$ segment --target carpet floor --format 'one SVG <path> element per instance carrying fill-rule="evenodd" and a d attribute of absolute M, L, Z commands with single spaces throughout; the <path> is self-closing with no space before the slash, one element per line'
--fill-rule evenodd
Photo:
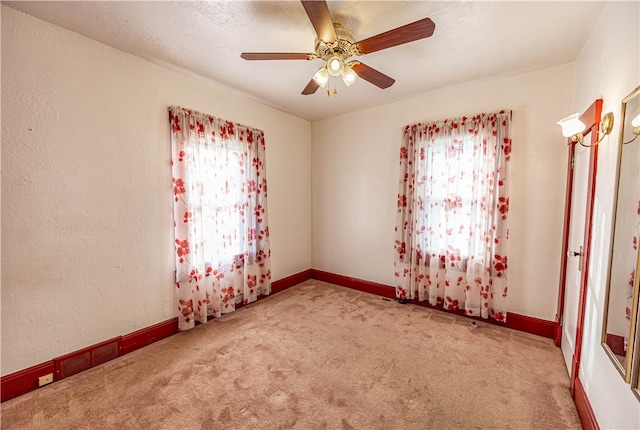
<path fill-rule="evenodd" d="M 581 429 L 581 424 L 568 390 L 569 380 L 561 353 L 551 340 L 481 322 L 474 329 L 466 318 L 409 304 L 403 305 L 369 294 L 317 281 L 309 280 L 223 317 L 165 339 L 94 368 L 1 404 L 1 429 L 415 429 Z"/>

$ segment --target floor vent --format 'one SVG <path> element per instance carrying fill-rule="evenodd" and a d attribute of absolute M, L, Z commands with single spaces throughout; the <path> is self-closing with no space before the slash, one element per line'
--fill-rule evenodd
<path fill-rule="evenodd" d="M 56 375 L 56 380 L 63 379 L 118 357 L 121 350 L 121 338 L 118 337 L 83 349 L 58 358 L 54 359 Z"/>

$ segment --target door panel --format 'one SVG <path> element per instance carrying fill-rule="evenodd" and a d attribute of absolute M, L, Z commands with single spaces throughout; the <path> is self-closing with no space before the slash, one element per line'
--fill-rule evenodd
<path fill-rule="evenodd" d="M 584 142 L 580 144 L 568 140 L 569 152 L 564 230 L 562 242 L 563 252 L 561 263 L 560 286 L 558 297 L 558 308 L 554 338 L 556 345 L 560 346 L 570 374 L 570 393 L 574 396 L 580 368 L 586 302 L 589 279 L 588 272 L 592 234 L 593 213 L 596 185 L 598 153 L 598 139 L 602 109 L 602 99 L 598 99 L 579 117 L 586 127 L 583 132 Z M 583 270 L 579 270 L 579 264 Z"/>
<path fill-rule="evenodd" d="M 573 163 L 573 176 L 571 208 L 571 223 L 569 228 L 568 245 L 568 251 L 571 256 L 567 258 L 567 263 L 565 283 L 564 310 L 561 346 L 568 372 L 571 373 L 572 359 L 574 353 L 577 328 L 580 286 L 582 273 L 579 269 L 580 256 L 573 256 L 574 251 L 579 253 L 584 241 L 585 221 L 585 211 L 587 204 L 587 192 L 590 152 L 588 148 L 576 144 Z"/>

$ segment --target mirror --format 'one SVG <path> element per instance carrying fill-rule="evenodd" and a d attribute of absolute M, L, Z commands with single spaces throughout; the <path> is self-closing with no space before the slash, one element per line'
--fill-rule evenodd
<path fill-rule="evenodd" d="M 617 187 L 614 210 L 612 247 L 610 256 L 609 273 L 602 338 L 603 347 L 627 383 L 630 381 L 638 310 L 638 272 L 640 237 L 640 137 L 633 132 L 640 131 L 640 86 L 623 100 L 621 118 L 621 137 L 619 145 L 619 151 Z M 635 127 L 636 122 L 639 127 Z"/>
<path fill-rule="evenodd" d="M 633 354 L 635 362 L 632 366 L 632 374 L 631 383 L 632 389 L 637 398 L 640 400 L 640 334 L 635 336 L 635 353 Z M 635 294 L 633 300 L 635 301 L 636 309 L 636 320 L 635 333 L 640 333 L 640 318 L 638 318 L 638 307 L 640 307 L 640 276 L 637 275 L 640 274 L 640 257 L 639 255 L 636 267 L 635 290 Z M 638 141 L 640 141 L 639 137 Z"/>

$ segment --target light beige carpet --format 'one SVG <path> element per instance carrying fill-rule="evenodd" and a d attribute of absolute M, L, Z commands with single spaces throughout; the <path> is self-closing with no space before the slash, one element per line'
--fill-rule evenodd
<path fill-rule="evenodd" d="M 557 429 L 582 428 L 568 390 L 568 378 L 560 350 L 548 339 L 483 323 L 473 330 L 468 319 L 409 304 L 403 305 L 370 294 L 311 280 L 189 331 L 171 337 L 100 366 L 1 404 L 2 429 L 415 429 Z"/>

